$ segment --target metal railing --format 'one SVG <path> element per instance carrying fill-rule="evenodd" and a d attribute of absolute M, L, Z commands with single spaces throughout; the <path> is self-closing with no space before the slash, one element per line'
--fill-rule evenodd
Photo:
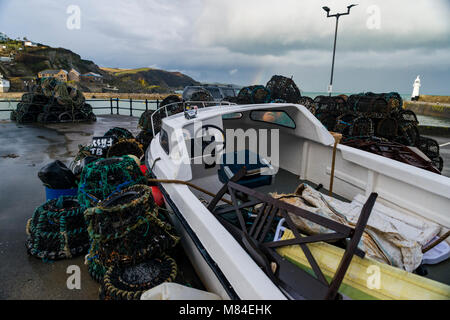
<path fill-rule="evenodd" d="M 184 101 L 170 103 L 156 109 L 151 115 L 151 120 L 153 135 L 155 136 L 157 132 L 155 130 L 155 122 L 154 124 L 155 118 L 153 117 L 158 117 L 160 121 L 160 119 L 182 112 L 186 109 L 186 105 L 194 105 L 198 108 L 204 108 L 212 106 L 224 106 L 237 105 L 231 102 L 225 101 L 186 101 L 182 100 Z M 169 109 L 173 108 L 178 111 L 168 113 Z M 165 116 L 160 115 L 161 112 L 163 112 Z M 156 105 L 159 106 L 159 104 Z"/>
<path fill-rule="evenodd" d="M 129 111 L 129 116 L 133 116 L 133 112 L 136 111 L 144 112 L 150 110 L 151 106 L 156 104 L 156 108 L 154 110 L 158 109 L 160 104 L 160 99 L 152 100 L 147 99 L 143 100 L 133 100 L 132 98 L 128 99 L 111 98 L 109 99 L 88 99 L 84 101 L 90 105 L 90 102 L 94 103 L 103 102 L 108 102 L 109 105 L 101 106 L 92 106 L 91 104 L 93 110 L 110 110 L 110 114 L 113 115 L 113 114 L 120 115 L 120 110 L 125 110 Z M 0 103 L 19 103 L 23 100 L 17 100 L 9 99 L 7 100 L 0 100 Z M 128 102 L 130 106 L 126 107 L 120 106 L 120 102 Z M 15 109 L 0 109 L 0 112 L 9 112 Z M 140 104 L 144 106 L 140 108 L 135 106 L 135 104 Z"/>
<path fill-rule="evenodd" d="M 234 105 L 234 103 L 223 101 L 219 102 L 215 101 L 188 101 L 176 102 L 160 107 L 160 99 L 152 100 L 147 99 L 143 100 L 124 99 L 114 98 L 108 99 L 86 99 L 85 102 L 89 104 L 94 103 L 105 102 L 105 106 L 99 106 L 91 105 L 95 114 L 95 110 L 109 110 L 111 115 L 115 114 L 117 115 L 121 115 L 121 110 L 128 110 L 127 115 L 131 117 L 134 116 L 132 112 L 144 112 L 150 110 L 155 110 L 151 117 L 151 121 L 153 125 L 153 115 L 158 114 L 162 111 L 164 111 L 166 117 L 172 115 L 168 113 L 168 108 L 175 106 L 181 105 L 184 111 L 186 104 L 196 104 L 198 107 L 203 108 L 208 106 L 227 105 Z M 8 100 L 0 100 L 0 103 L 18 103 L 23 101 L 10 99 Z M 10 108 L 8 109 L 0 109 L 0 112 L 11 112 L 16 108 Z M 127 107 L 121 106 L 121 102 L 129 104 Z M 134 106 L 137 104 L 143 105 L 141 108 Z M 156 107 L 152 108 L 151 107 L 156 105 Z"/>

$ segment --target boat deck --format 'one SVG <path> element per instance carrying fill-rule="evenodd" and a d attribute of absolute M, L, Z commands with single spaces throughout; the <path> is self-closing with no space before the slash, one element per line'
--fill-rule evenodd
<path fill-rule="evenodd" d="M 273 192 L 282 193 L 291 193 L 295 191 L 298 185 L 302 183 L 306 183 L 315 188 L 318 186 L 310 181 L 300 180 L 298 176 L 291 173 L 285 170 L 280 169 L 275 178 L 274 184 L 267 186 L 259 187 L 258 191 L 265 193 Z M 450 258 L 438 264 L 432 265 L 428 265 L 424 266 L 426 271 L 425 277 L 450 285 Z M 351 199 L 346 199 L 334 193 L 333 192 L 333 197 L 339 200 L 347 202 L 351 202 Z M 317 190 L 327 195 L 328 195 L 328 190 L 324 187 Z"/>

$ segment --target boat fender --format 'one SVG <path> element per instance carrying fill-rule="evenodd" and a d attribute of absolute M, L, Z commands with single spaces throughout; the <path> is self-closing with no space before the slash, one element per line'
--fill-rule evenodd
<path fill-rule="evenodd" d="M 156 204 L 160 207 L 162 207 L 164 204 L 164 199 L 162 194 L 160 190 L 157 186 L 151 186 L 152 190 L 152 194 Z"/>

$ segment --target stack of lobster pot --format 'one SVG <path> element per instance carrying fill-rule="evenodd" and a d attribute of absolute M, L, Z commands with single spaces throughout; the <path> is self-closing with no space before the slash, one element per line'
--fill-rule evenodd
<path fill-rule="evenodd" d="M 100 299 L 127 300 L 139 299 L 143 292 L 164 282 L 173 281 L 177 274 L 177 266 L 174 260 L 165 253 L 175 246 L 179 239 L 174 233 L 171 225 L 164 221 L 165 217 L 159 213 L 159 209 L 155 204 L 151 188 L 142 184 L 136 184 L 121 191 L 100 202 L 85 211 L 85 218 L 91 244 L 86 260 L 89 272 L 93 278 L 101 283 L 100 294 Z"/>
<path fill-rule="evenodd" d="M 316 116 L 324 125 L 328 130 L 342 133 L 346 138 L 351 137 L 373 139 L 378 138 L 408 146 L 417 147 L 427 156 L 438 170 L 442 172 L 443 161 L 439 154 L 439 146 L 437 141 L 429 138 L 421 137 L 419 133 L 417 117 L 413 111 L 402 109 L 403 101 L 400 95 L 396 92 L 384 93 L 376 93 L 368 92 L 352 95 L 348 97 L 344 96 L 329 97 L 319 96 L 314 99 L 316 106 Z"/>
<path fill-rule="evenodd" d="M 91 105 L 85 103 L 85 99 L 82 92 L 54 78 L 45 78 L 33 87 L 30 92 L 24 94 L 16 109 L 12 111 L 10 116 L 11 120 L 21 123 L 31 123 L 36 122 L 45 123 L 68 122 L 96 121 Z"/>
<path fill-rule="evenodd" d="M 170 95 L 161 101 L 158 107 L 161 108 L 156 111 L 152 110 L 145 111 L 140 117 L 138 124 L 138 128 L 142 130 L 139 133 L 136 138 L 143 146 L 145 151 L 150 143 L 153 137 L 153 131 L 156 135 L 160 131 L 162 122 L 162 120 L 164 117 L 179 113 L 184 111 L 184 108 L 182 100 L 179 96 L 175 95 Z M 160 107 L 166 106 L 168 107 L 165 109 Z"/>

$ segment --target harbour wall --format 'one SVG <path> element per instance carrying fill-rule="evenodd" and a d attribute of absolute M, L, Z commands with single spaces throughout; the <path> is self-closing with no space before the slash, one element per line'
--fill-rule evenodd
<path fill-rule="evenodd" d="M 418 101 L 423 102 L 441 103 L 450 104 L 450 96 L 446 96 L 428 95 L 420 95 Z"/>
<path fill-rule="evenodd" d="M 423 125 L 419 125 L 418 128 L 420 135 L 431 136 L 446 137 L 450 137 L 450 127 L 436 126 Z"/>
<path fill-rule="evenodd" d="M 409 101 L 405 101 L 403 107 L 405 109 L 411 110 L 417 114 L 422 115 L 431 116 L 450 119 L 450 103 L 447 104 L 436 102 Z"/>

